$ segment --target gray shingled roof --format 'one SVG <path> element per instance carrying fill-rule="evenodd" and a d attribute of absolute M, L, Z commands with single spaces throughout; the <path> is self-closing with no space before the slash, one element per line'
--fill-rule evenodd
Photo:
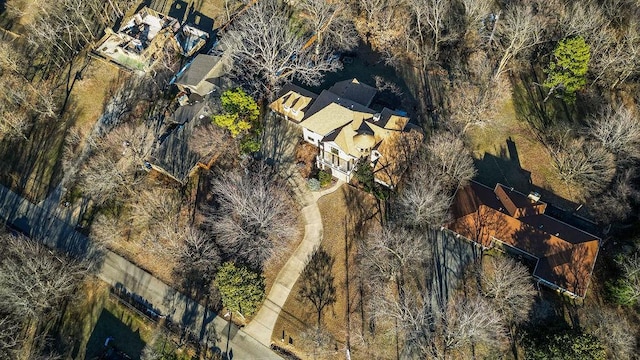
<path fill-rule="evenodd" d="M 202 119 L 197 118 L 204 106 L 204 103 L 198 103 L 193 105 L 182 106 L 168 119 L 165 133 L 161 135 L 156 146 L 151 155 L 150 162 L 164 170 L 180 181 L 183 182 L 192 170 L 200 160 L 200 156 L 194 152 L 189 147 L 189 142 L 194 131 L 201 125 L 211 121 L 208 116 Z"/>
<path fill-rule="evenodd" d="M 197 86 L 201 82 L 205 80 L 207 75 L 216 65 L 221 59 L 222 57 L 202 54 L 198 54 L 186 70 L 177 78 L 176 83 L 179 84 L 191 86 Z"/>

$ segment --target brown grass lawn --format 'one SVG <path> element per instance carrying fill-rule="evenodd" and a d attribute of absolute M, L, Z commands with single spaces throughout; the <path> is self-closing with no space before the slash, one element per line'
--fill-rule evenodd
<path fill-rule="evenodd" d="M 572 203 L 576 203 L 580 201 L 576 194 L 559 179 L 557 172 L 552 165 L 552 160 L 548 151 L 536 138 L 525 122 L 518 120 L 512 101 L 505 101 L 496 124 L 486 128 L 474 129 L 469 132 L 469 140 L 478 171 L 478 177 L 479 181 L 489 186 L 494 186 L 498 182 L 514 187 L 521 192 L 538 191 L 546 199 L 556 205 L 563 207 L 573 207 Z"/>
<path fill-rule="evenodd" d="M 318 358 L 335 359 L 344 349 L 349 331 L 348 322 L 352 331 L 362 324 L 360 313 L 359 281 L 355 261 L 358 237 L 366 233 L 367 229 L 379 223 L 380 214 L 374 197 L 344 184 L 340 189 L 320 199 L 319 204 L 324 228 L 322 245 L 335 260 L 332 271 L 337 292 L 337 302 L 324 310 L 322 324 L 333 335 L 333 342 L 320 349 Z M 300 332 L 315 326 L 316 316 L 313 305 L 297 297 L 300 286 L 300 279 L 294 287 L 280 315 L 275 327 L 272 340 L 277 344 L 287 348 L 303 358 L 312 357 L 310 349 L 300 342 Z M 347 273 L 349 277 L 349 291 L 347 294 Z M 347 320 L 347 309 L 349 309 L 351 319 Z M 285 341 L 281 342 L 283 330 L 285 334 Z M 293 338 L 293 345 L 288 344 L 289 338 Z M 335 352 L 336 347 L 339 352 Z"/>
<path fill-rule="evenodd" d="M 72 104 L 75 108 L 75 117 L 72 123 L 83 137 L 89 134 L 92 128 L 102 113 L 104 104 L 108 101 L 108 97 L 113 89 L 117 88 L 129 75 L 117 69 L 116 67 L 101 61 L 93 59 L 90 64 L 83 72 L 83 76 L 81 80 L 77 80 L 71 93 Z"/>

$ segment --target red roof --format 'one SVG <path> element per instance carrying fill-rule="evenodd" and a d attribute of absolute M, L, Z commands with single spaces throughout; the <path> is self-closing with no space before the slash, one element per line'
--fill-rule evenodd
<path fill-rule="evenodd" d="M 538 260 L 533 276 L 580 297 L 585 295 L 599 248 L 599 238 L 544 214 L 546 203 L 529 199 L 526 195 L 500 184 L 493 189 L 472 181 L 468 186 L 457 192 L 452 211 L 455 220 L 447 227 L 456 232 L 487 247 L 503 244 L 523 252 Z"/>

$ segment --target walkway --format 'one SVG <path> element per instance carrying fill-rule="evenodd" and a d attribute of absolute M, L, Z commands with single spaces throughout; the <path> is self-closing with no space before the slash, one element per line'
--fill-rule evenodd
<path fill-rule="evenodd" d="M 282 358 L 263 345 L 263 341 L 257 341 L 243 331 L 232 325 L 229 330 L 228 322 L 133 264 L 115 253 L 97 248 L 86 236 L 76 231 L 73 211 L 53 209 L 57 204 L 52 201 L 43 202 L 46 206 L 35 205 L 0 184 L 0 219 L 31 237 L 60 250 L 81 258 L 98 260 L 98 277 L 116 288 L 124 288 L 129 292 L 139 295 L 151 304 L 153 308 L 174 322 L 181 324 L 197 336 L 210 347 L 217 347 L 225 352 L 227 339 L 229 333 L 229 351 L 228 358 L 241 359 L 280 359 Z"/>
<path fill-rule="evenodd" d="M 302 241 L 278 274 L 270 291 L 262 306 L 244 330 L 247 334 L 255 339 L 265 346 L 271 346 L 271 337 L 280 313 L 293 287 L 304 268 L 309 257 L 321 243 L 323 230 L 322 219 L 317 202 L 319 198 L 340 188 L 343 183 L 339 181 L 330 188 L 320 192 L 313 192 L 309 191 L 306 183 L 295 168 L 291 168 L 289 182 L 297 197 L 299 202 L 303 206 L 302 213 L 305 224 L 305 233 Z"/>

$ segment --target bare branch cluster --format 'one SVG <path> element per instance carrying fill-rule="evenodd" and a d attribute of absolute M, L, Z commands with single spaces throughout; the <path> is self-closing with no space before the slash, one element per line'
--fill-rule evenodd
<path fill-rule="evenodd" d="M 393 216 L 406 225 L 413 227 L 425 227 L 429 225 L 442 225 L 448 220 L 449 210 L 454 192 L 458 187 L 463 186 L 475 175 L 475 169 L 473 161 L 462 140 L 449 131 L 433 134 L 427 145 L 425 154 L 412 171 L 406 185 L 395 200 Z"/>
<path fill-rule="evenodd" d="M 481 273 L 482 294 L 491 301 L 494 308 L 498 310 L 504 319 L 510 322 L 519 323 L 527 319 L 532 308 L 534 299 L 537 294 L 531 281 L 531 275 L 525 266 L 507 257 L 488 257 L 488 266 Z"/>
<path fill-rule="evenodd" d="M 39 354 L 43 348 L 45 339 L 41 325 L 53 320 L 60 315 L 54 310 L 73 295 L 81 281 L 88 273 L 88 269 L 83 263 L 77 262 L 48 249 L 43 245 L 25 237 L 2 233 L 0 237 L 0 243 L 4 249 L 3 254 L 0 258 L 0 354 L 9 358 L 15 358 L 17 350 L 24 354 L 23 349 L 19 349 L 19 345 L 27 339 L 30 343 L 29 350 L 31 354 Z M 30 330 L 24 331 L 31 326 Z"/>
<path fill-rule="evenodd" d="M 280 252 L 297 233 L 295 223 L 290 216 L 291 212 L 292 200 L 280 182 L 278 175 L 265 165 L 257 164 L 254 168 L 245 172 L 241 171 L 234 171 L 222 174 L 212 181 L 212 187 L 218 206 L 210 209 L 207 222 L 223 252 L 252 267 L 259 269 L 271 257 Z"/>
<path fill-rule="evenodd" d="M 636 341 L 633 332 L 628 330 L 632 327 L 626 317 L 619 314 L 613 309 L 603 307 L 599 308 L 585 309 L 585 317 L 584 324 L 587 329 L 600 340 L 604 343 L 608 358 L 613 359 L 625 360 L 633 358 Z"/>
<path fill-rule="evenodd" d="M 581 138 L 564 140 L 552 150 L 551 149 L 554 162 L 553 165 L 557 169 L 562 180 L 569 184 L 576 186 L 583 191 L 599 192 L 606 188 L 614 177 L 616 169 L 615 159 L 614 155 L 598 144 Z"/>
<path fill-rule="evenodd" d="M 589 119 L 589 123 L 588 134 L 593 138 L 601 143 L 604 148 L 617 155 L 619 162 L 640 158 L 640 120 L 634 112 L 623 105 L 619 105 L 614 108 L 610 106 L 605 107 L 601 112 Z"/>
<path fill-rule="evenodd" d="M 343 50 L 350 50 L 357 45 L 359 37 L 351 20 L 352 16 L 350 7 L 345 3 L 340 3 L 324 0 L 300 0 L 295 3 L 295 7 L 299 9 L 302 13 L 303 19 L 307 24 L 312 33 L 316 37 L 313 46 L 316 59 L 328 49 Z"/>
<path fill-rule="evenodd" d="M 277 91 L 277 87 L 285 81 L 295 79 L 307 84 L 318 84 L 324 73 L 337 70 L 340 66 L 339 62 L 330 61 L 330 55 L 337 49 L 317 46 L 315 52 L 305 50 L 305 39 L 294 32 L 289 23 L 289 17 L 285 8 L 273 0 L 259 1 L 234 22 L 230 31 L 226 33 L 222 41 L 233 58 L 237 69 L 237 76 L 246 79 L 248 84 L 256 81 L 263 86 L 256 91 L 269 94 Z M 321 40 L 320 45 L 328 44 Z"/>

